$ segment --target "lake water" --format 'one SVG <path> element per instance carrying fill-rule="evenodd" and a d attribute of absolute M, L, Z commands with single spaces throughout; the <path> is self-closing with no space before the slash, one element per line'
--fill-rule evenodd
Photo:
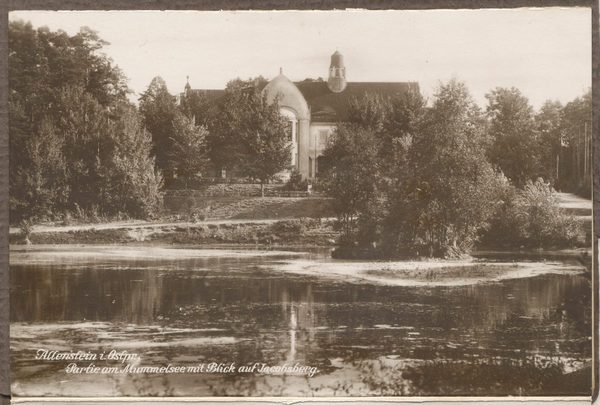
<path fill-rule="evenodd" d="M 579 373 L 589 367 L 591 355 L 590 282 L 580 274 L 554 274 L 464 286 L 398 287 L 283 272 L 278 268 L 297 259 L 329 262 L 329 249 L 261 254 L 225 250 L 196 257 L 185 255 L 127 255 L 127 248 L 114 254 L 83 247 L 64 250 L 37 248 L 11 252 L 11 367 L 14 396 L 58 395 L 77 396 L 147 395 L 202 396 L 256 395 L 267 396 L 420 395 L 570 395 L 589 395 L 590 384 L 554 384 L 556 373 Z M 137 360 L 63 360 L 35 359 L 38 349 L 66 352 L 137 354 Z M 125 367 L 186 367 L 186 373 L 122 373 Z M 67 373 L 67 367 L 74 362 L 78 368 L 111 366 L 119 368 L 119 374 Z M 296 366 L 294 373 L 275 368 Z M 201 372 L 192 367 L 207 367 Z"/>

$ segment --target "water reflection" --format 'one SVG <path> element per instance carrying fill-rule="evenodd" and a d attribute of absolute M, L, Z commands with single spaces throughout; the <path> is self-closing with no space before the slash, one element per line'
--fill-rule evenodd
<path fill-rule="evenodd" d="M 234 361 L 238 364 L 299 362 L 333 370 L 338 364 L 385 357 L 417 360 L 514 357 L 516 352 L 580 359 L 590 358 L 589 331 L 566 319 L 565 302 L 571 298 L 589 295 L 589 282 L 581 276 L 551 274 L 543 276 L 459 287 L 394 287 L 365 284 L 354 284 L 280 272 L 276 269 L 281 261 L 295 257 L 214 257 L 187 259 L 141 259 L 95 260 L 88 256 L 39 264 L 11 266 L 11 322 L 56 323 L 102 322 L 117 326 L 115 336 L 131 325 L 141 328 L 108 343 L 97 336 L 85 336 L 87 344 L 94 342 L 102 348 L 112 348 L 136 338 L 147 362 L 177 359 L 179 363 L 205 361 Z M 197 339 L 214 339 L 209 351 Z M 17 350 L 12 358 L 17 367 L 24 358 Z M 323 254 L 314 253 L 312 260 L 327 260 Z"/>

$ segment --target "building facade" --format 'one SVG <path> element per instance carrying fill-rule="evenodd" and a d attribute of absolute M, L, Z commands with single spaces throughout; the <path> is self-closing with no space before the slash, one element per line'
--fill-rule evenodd
<path fill-rule="evenodd" d="M 289 120 L 292 134 L 292 165 L 301 173 L 304 178 L 313 179 L 326 167 L 328 162 L 322 155 L 327 143 L 328 138 L 333 132 L 338 123 L 348 121 L 350 100 L 354 97 L 359 98 L 368 93 L 378 94 L 385 97 L 405 93 L 409 90 L 419 91 L 418 82 L 351 82 L 347 81 L 346 69 L 343 55 L 337 51 L 331 57 L 327 81 L 311 81 L 293 82 L 286 77 L 281 70 L 279 75 L 272 80 L 263 88 L 262 92 L 270 102 L 278 98 L 281 114 Z M 186 83 L 185 93 L 193 91 Z"/>

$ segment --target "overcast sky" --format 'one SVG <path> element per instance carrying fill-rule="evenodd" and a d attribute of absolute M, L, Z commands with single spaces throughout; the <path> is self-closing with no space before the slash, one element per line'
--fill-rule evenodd
<path fill-rule="evenodd" d="M 126 74 L 136 95 L 144 91 L 155 76 L 162 76 L 172 94 L 182 92 L 188 75 L 192 88 L 222 89 L 230 79 L 262 76 L 271 80 L 282 70 L 291 81 L 320 77 L 327 78 L 330 56 L 337 50 L 344 54 L 348 81 L 416 81 L 425 95 L 431 98 L 439 81 L 446 82 L 454 75 L 466 83 L 478 104 L 483 108 L 487 105 L 484 94 L 497 87 L 517 87 L 537 110 L 548 98 L 565 103 L 586 92 L 591 85 L 591 10 L 584 8 L 491 10 L 399 11 L 269 12 L 12 12 L 9 19 L 31 21 L 35 28 L 46 26 L 53 30 L 62 29 L 74 35 L 82 25 L 97 30 L 101 38 L 112 44 L 103 49 Z"/>

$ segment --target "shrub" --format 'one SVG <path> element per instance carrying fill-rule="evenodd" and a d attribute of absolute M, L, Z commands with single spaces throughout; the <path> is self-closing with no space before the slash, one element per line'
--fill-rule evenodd
<path fill-rule="evenodd" d="M 283 187 L 283 190 L 288 191 L 307 191 L 308 183 L 307 179 L 302 179 L 302 176 L 300 172 L 296 170 L 293 170 L 289 179 Z"/>
<path fill-rule="evenodd" d="M 24 238 L 27 241 L 32 233 L 34 228 L 34 224 L 33 220 L 29 219 L 23 219 L 20 224 L 21 234 Z"/>
<path fill-rule="evenodd" d="M 66 210 L 63 217 L 63 226 L 68 226 L 72 224 L 73 222 L 73 217 L 70 211 Z"/>
<path fill-rule="evenodd" d="M 298 234 L 302 233 L 306 231 L 308 225 L 307 220 L 285 220 L 276 222 L 272 225 L 271 230 L 276 233 L 291 233 Z"/>
<path fill-rule="evenodd" d="M 559 198 L 556 192 L 540 178 L 534 183 L 530 180 L 527 182 L 521 195 L 523 201 L 522 205 L 527 215 L 527 234 L 530 246 L 572 246 L 576 240 L 580 232 L 580 223 L 576 221 L 572 215 L 568 215 L 559 205 Z"/>
<path fill-rule="evenodd" d="M 570 247 L 576 245 L 581 232 L 581 224 L 573 216 L 568 214 L 560 207 L 558 194 L 540 178 L 535 182 L 527 181 L 523 190 L 519 190 L 509 184 L 505 184 L 499 188 L 499 196 L 494 217 L 490 220 L 490 228 L 483 234 L 482 239 L 483 244 L 501 247 L 516 247 L 520 246 L 535 247 Z"/>

